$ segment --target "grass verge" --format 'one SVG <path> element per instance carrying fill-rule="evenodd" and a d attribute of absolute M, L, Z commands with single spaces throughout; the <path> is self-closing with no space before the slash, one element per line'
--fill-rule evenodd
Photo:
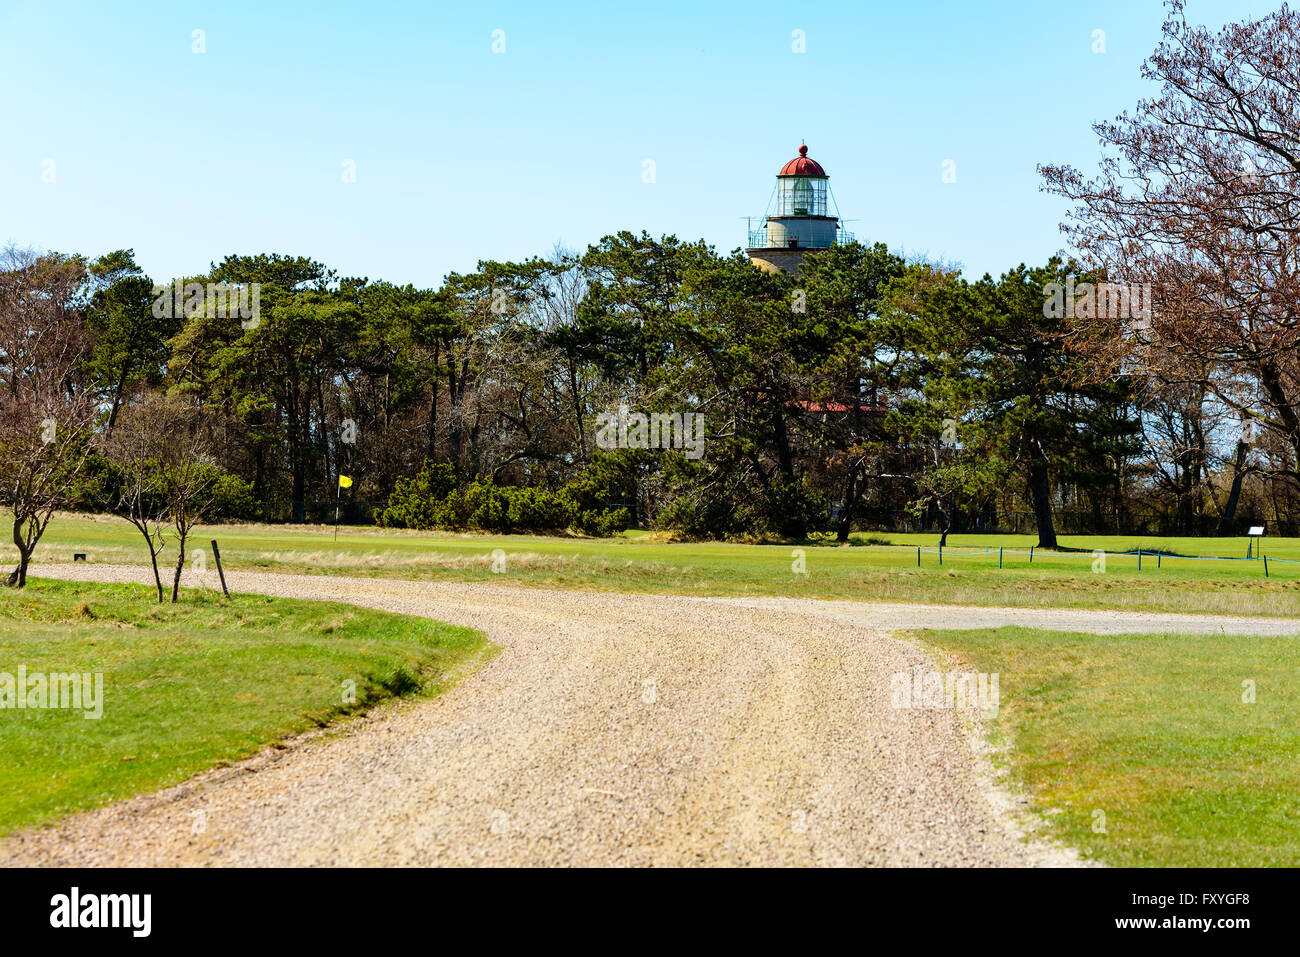
<path fill-rule="evenodd" d="M 0 673 L 102 673 L 102 718 L 85 718 L 83 710 L 0 708 L 0 833 L 179 783 L 201 771 L 243 758 L 269 744 L 397 695 L 438 694 L 466 669 L 496 650 L 480 632 L 428 620 L 335 604 L 238 595 L 229 600 L 190 591 L 179 605 L 156 605 L 151 587 L 66 583 L 36 579 L 21 591 L 0 588 Z M 346 694 L 345 682 L 354 682 L 355 696 Z"/>
<path fill-rule="evenodd" d="M 845 548 L 819 542 L 772 544 L 666 542 L 658 535 L 635 531 L 613 539 L 462 534 L 353 527 L 338 530 L 320 526 L 241 525 L 205 528 L 196 536 L 192 546 L 207 551 L 207 539 L 217 537 L 227 570 L 346 575 L 434 581 L 476 581 L 571 589 L 695 595 L 762 595 L 851 600 L 1043 607 L 1103 608 L 1230 615 L 1300 617 L 1300 539 L 1269 539 L 1263 545 L 1273 560 L 1266 578 L 1263 561 L 1245 561 L 1246 539 L 1139 538 L 1131 536 L 1063 536 L 1061 552 L 1027 555 L 1032 535 L 953 535 L 940 566 L 934 535 L 860 534 Z M 86 553 L 90 563 L 146 565 L 149 559 L 135 529 L 111 516 L 57 515 L 37 550 L 34 575 L 42 562 L 70 562 L 76 553 Z M 1140 547 L 1192 556 L 1213 556 L 1224 560 L 1143 556 L 1121 554 Z M 15 559 L 14 548 L 0 544 L 0 563 Z M 1108 552 L 1102 572 L 1092 550 Z M 176 554 L 168 547 L 163 563 L 173 564 Z"/>
<path fill-rule="evenodd" d="M 985 630 L 920 632 L 921 639 L 968 662 L 972 671 L 999 674 L 1001 707 L 990 725 L 992 737 L 1035 810 L 1045 817 L 1054 836 L 1089 857 L 1114 866 L 1300 866 L 1300 684 L 1300 637 L 1149 635 L 1100 636 L 1011 628 Z M 1254 703 L 1245 702 L 1249 685 L 1253 681 Z"/>

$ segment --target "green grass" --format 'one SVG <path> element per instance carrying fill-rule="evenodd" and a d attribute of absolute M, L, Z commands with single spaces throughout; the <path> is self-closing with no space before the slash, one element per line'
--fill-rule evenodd
<path fill-rule="evenodd" d="M 347 605 L 239 595 L 228 601 L 189 591 L 180 605 L 156 605 L 151 588 L 64 583 L 35 579 L 22 591 L 0 588 L 0 673 L 73 672 L 103 674 L 103 715 L 97 720 L 66 709 L 0 711 L 0 833 L 175 784 L 201 771 L 246 757 L 264 746 L 397 694 L 436 694 L 494 649 L 479 632 L 422 619 L 371 611 Z M 344 703 L 344 681 L 355 681 L 355 704 Z"/>
<path fill-rule="evenodd" d="M 999 674 L 1001 706 L 992 726 L 995 743 L 1010 745 L 1004 759 L 1056 837 L 1092 858 L 1118 866 L 1300 866 L 1300 637 L 1254 638 L 1227 636 L 1145 635 L 1102 636 L 1004 628 L 987 630 L 922 632 L 923 639 L 970 663 L 970 671 Z M 1254 681 L 1256 702 L 1243 703 L 1243 682 Z M 1095 811 L 1105 812 L 1105 833 L 1094 832 Z"/>
<path fill-rule="evenodd" d="M 1026 551 L 1036 538 L 1024 535 L 953 535 L 940 568 L 937 555 L 925 552 L 918 568 L 916 547 L 935 548 L 936 535 L 858 534 L 846 548 L 823 543 L 755 544 L 668 542 L 641 531 L 610 539 L 455 534 L 344 527 L 335 543 L 329 527 L 248 525 L 201 529 L 191 546 L 207 548 L 208 538 L 217 537 L 228 569 L 454 581 L 495 581 L 546 587 L 705 595 L 783 595 L 815 598 L 990 605 L 1129 608 L 1135 610 L 1300 617 L 1300 564 L 1272 563 L 1267 580 L 1261 561 L 1202 561 L 1144 556 L 1140 573 L 1136 556 L 1109 554 L 1105 574 L 1093 574 L 1091 550 L 1161 549 L 1189 556 L 1245 557 L 1245 539 L 1064 536 L 1062 546 L 1080 551 L 1028 555 L 1007 553 L 999 570 L 997 546 Z M 75 552 L 86 552 L 91 562 L 145 564 L 148 557 L 133 527 L 112 517 L 58 516 L 37 550 L 37 562 L 69 562 Z M 1268 539 L 1264 545 L 1270 557 L 1300 562 L 1300 539 Z M 507 553 L 505 572 L 494 574 L 491 555 L 496 548 Z M 795 548 L 803 550 L 807 575 L 794 573 Z M 15 551 L 0 546 L 0 561 L 13 561 Z"/>

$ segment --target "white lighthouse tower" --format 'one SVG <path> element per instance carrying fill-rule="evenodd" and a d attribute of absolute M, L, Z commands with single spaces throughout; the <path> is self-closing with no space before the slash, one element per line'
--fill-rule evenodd
<path fill-rule="evenodd" d="M 798 156 L 785 164 L 778 173 L 772 200 L 757 229 L 750 228 L 746 252 L 755 265 L 768 271 L 797 272 L 803 256 L 810 252 L 853 240 L 853 236 L 840 228 L 838 211 L 829 192 L 828 176 L 821 165 L 807 156 L 808 147 L 801 144 Z"/>

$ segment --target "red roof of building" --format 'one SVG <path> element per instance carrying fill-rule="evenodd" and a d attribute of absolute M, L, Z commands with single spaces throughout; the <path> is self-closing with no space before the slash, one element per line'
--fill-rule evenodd
<path fill-rule="evenodd" d="M 794 399 L 791 404 L 799 407 L 808 412 L 815 413 L 829 412 L 844 413 L 853 409 L 850 404 L 834 401 L 826 401 L 822 402 L 804 399 Z M 884 406 L 860 403 L 858 407 L 861 412 L 884 412 L 888 411 Z"/>
<path fill-rule="evenodd" d="M 785 164 L 781 169 L 778 175 L 795 175 L 823 177 L 827 175 L 821 165 L 815 161 L 807 158 L 808 147 L 802 144 L 799 149 L 800 155 Z"/>

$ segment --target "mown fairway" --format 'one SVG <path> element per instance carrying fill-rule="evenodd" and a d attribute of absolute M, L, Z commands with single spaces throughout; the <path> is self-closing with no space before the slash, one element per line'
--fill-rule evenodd
<path fill-rule="evenodd" d="M 921 632 L 923 640 L 951 651 L 981 672 L 1000 674 L 1001 707 L 993 724 L 997 742 L 1010 746 L 1003 757 L 1057 837 L 1092 858 L 1117 866 L 1300 866 L 1300 642 L 1296 638 L 1164 635 L 1104 636 L 1007 628 L 991 630 Z M 1248 689 L 1242 682 L 1253 682 L 1254 703 L 1242 700 Z"/>
<path fill-rule="evenodd" d="M 1268 579 L 1262 561 L 1205 561 L 1144 555 L 1140 573 L 1136 555 L 1112 554 L 1137 548 L 1236 559 L 1246 556 L 1246 540 L 1066 536 L 1061 545 L 1080 551 L 1025 555 L 1035 538 L 1023 535 L 953 535 L 940 568 L 936 535 L 858 534 L 847 548 L 815 543 L 772 545 L 665 542 L 642 531 L 609 540 L 536 536 L 462 535 L 344 527 L 333 540 L 333 529 L 320 526 L 250 526 L 204 528 L 191 542 L 211 562 L 208 540 L 216 536 L 227 568 L 434 580 L 506 581 L 537 586 L 710 595 L 760 594 L 849 599 L 1026 606 L 1099 607 L 1221 614 L 1300 616 L 1300 563 L 1300 539 L 1272 539 L 1263 543 L 1270 560 Z M 90 562 L 136 564 L 148 561 L 137 533 L 123 521 L 109 517 L 58 516 L 37 551 L 37 562 L 70 562 L 75 552 L 85 552 Z M 1105 572 L 1093 572 L 1093 549 L 1107 550 Z M 493 552 L 504 552 L 503 571 L 494 572 Z M 998 568 L 998 546 L 1017 551 L 1003 553 L 1003 568 Z M 0 559 L 10 560 L 13 548 L 0 548 Z M 799 549 L 806 575 L 795 572 Z M 926 548 L 917 566 L 917 546 Z M 164 557 L 174 563 L 170 547 Z"/>
<path fill-rule="evenodd" d="M 102 717 L 86 718 L 80 710 L 4 708 L 0 714 L 0 833 L 173 784 L 215 765 L 243 758 L 265 745 L 391 696 L 442 691 L 455 670 L 468 666 L 492 648 L 478 631 L 338 604 L 237 595 L 228 601 L 191 591 L 180 605 L 156 605 L 151 588 L 33 580 L 22 592 L 0 588 L 0 672 L 15 676 L 22 665 L 30 673 L 102 673 Z M 355 681 L 355 703 L 344 699 L 344 681 Z"/>

